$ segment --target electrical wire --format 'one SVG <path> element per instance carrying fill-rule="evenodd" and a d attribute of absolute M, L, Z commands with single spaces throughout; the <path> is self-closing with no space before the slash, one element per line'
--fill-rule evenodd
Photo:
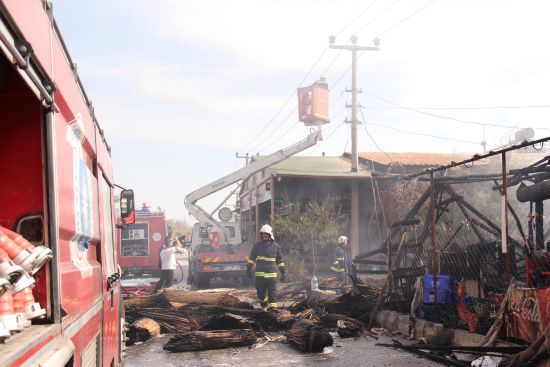
<path fill-rule="evenodd" d="M 420 110 L 481 110 L 504 109 L 520 109 L 543 108 L 550 108 L 550 105 L 526 105 L 522 106 L 485 106 L 487 107 L 480 106 L 476 107 L 472 106 L 468 107 L 469 106 L 459 107 L 411 107 L 409 108 Z M 401 107 L 393 106 L 363 106 L 363 108 L 372 109 L 402 109 Z"/>
<path fill-rule="evenodd" d="M 345 121 L 343 121 L 339 124 L 328 134 L 326 138 L 324 138 L 322 142 L 314 147 L 312 151 L 316 151 L 317 150 L 325 144 L 325 142 L 329 140 L 336 132 L 338 130 L 344 125 L 345 125 Z"/>
<path fill-rule="evenodd" d="M 241 149 L 243 151 L 253 143 L 273 122 L 286 106 L 291 99 L 295 96 L 295 92 L 293 91 L 284 103 L 270 120 L 260 131 L 257 135 L 253 138 Z M 265 138 L 259 143 L 254 146 L 250 151 L 254 151 L 272 136 L 275 132 L 279 130 L 283 125 L 297 109 L 297 105 L 291 113 L 287 115 L 275 129 Z M 389 6 L 360 28 L 356 33 L 358 33 L 374 22 L 397 4 L 401 0 L 396 0 Z M 392 30 L 431 4 L 434 0 L 432 2 L 424 6 L 384 31 L 380 34 L 385 34 Z M 328 49 L 326 46 L 306 75 L 299 84 L 301 86 L 306 79 L 310 76 L 314 69 L 323 57 Z M 336 35 L 340 34 L 371 8 L 377 0 L 375 0 L 370 4 L 357 16 L 339 31 Z M 341 54 L 343 50 L 339 50 L 339 51 L 324 70 L 322 74 L 327 74 Z M 351 70 L 351 66 L 344 71 L 332 86 L 332 88 L 339 84 L 345 75 Z M 287 130 L 283 136 L 287 133 L 292 130 L 292 127 Z M 359 59 L 362 55 L 363 51 L 358 56 Z"/>
<path fill-rule="evenodd" d="M 475 121 L 465 120 L 424 111 L 402 105 L 384 98 L 378 96 L 368 91 L 364 91 L 365 94 L 377 99 L 398 107 L 402 109 L 433 117 L 453 121 L 468 124 L 472 124 L 482 126 L 489 126 L 502 128 L 517 129 L 515 130 L 522 129 L 526 127 L 517 127 L 492 123 L 486 123 Z M 532 127 L 534 129 L 539 129 L 550 130 L 550 128 Z"/>
<path fill-rule="evenodd" d="M 367 125 L 369 125 L 381 127 L 400 132 L 419 136 L 424 136 L 439 139 L 459 142 L 471 144 L 480 145 L 480 143 L 461 139 L 452 138 L 424 133 L 416 132 L 408 130 L 401 129 L 393 127 L 383 124 L 370 122 L 366 122 Z"/>
<path fill-rule="evenodd" d="M 403 23 L 411 18 L 415 15 L 429 6 L 437 0 L 432 0 L 431 2 L 423 6 L 390 27 L 381 33 L 374 38 L 378 38 L 388 33 L 396 28 Z M 339 83 L 346 74 L 351 71 L 352 67 L 350 65 L 337 79 L 332 85 L 332 88 L 339 84 Z M 338 57 L 339 57 L 343 50 L 340 49 L 339 51 L 327 68 L 324 73 L 326 73 L 328 69 L 332 66 Z M 363 55 L 366 51 L 362 51 L 358 53 L 357 57 L 358 61 Z M 374 21 L 376 17 L 365 25 L 361 30 L 365 28 Z M 397 3 L 398 0 L 388 7 L 387 10 Z M 381 15 L 380 13 L 377 17 Z"/>
<path fill-rule="evenodd" d="M 297 111 L 298 107 L 297 104 L 286 116 L 276 128 L 268 135 L 263 139 L 260 141 L 253 147 L 249 150 L 252 152 L 258 148 L 271 138 L 277 131 L 279 131 L 286 121 L 288 121 L 293 114 Z M 279 138 L 266 147 L 261 150 L 263 150 L 267 149 L 269 147 L 279 140 L 281 138 Z M 293 127 L 297 125 L 296 123 L 292 125 Z M 286 132 L 280 137 L 282 137 L 288 132 Z"/>
<path fill-rule="evenodd" d="M 407 16 L 388 28 L 381 33 L 376 36 L 376 38 L 379 38 L 397 27 L 417 14 L 428 7 L 432 5 L 436 0 L 431 0 L 431 1 Z"/>
<path fill-rule="evenodd" d="M 375 178 L 371 177 L 371 184 L 373 192 L 373 196 L 374 208 L 373 215 L 370 220 L 369 225 L 372 221 L 375 214 L 378 217 L 377 207 L 376 202 L 377 198 L 381 209 L 383 219 L 384 227 L 386 229 L 387 225 L 385 214 L 385 210 L 381 199 L 379 190 L 378 183 Z M 364 114 L 361 109 L 360 112 L 362 118 L 363 124 L 362 124 L 366 133 L 369 137 L 377 149 L 386 155 L 391 162 L 391 158 L 388 153 L 381 149 L 372 135 L 371 135 L 366 127 Z M 377 229 L 380 240 L 382 237 L 378 221 L 377 222 Z M 374 172 L 374 163 L 371 161 L 372 172 Z M 404 168 L 401 164 L 401 166 L 404 172 Z"/>
<path fill-rule="evenodd" d="M 243 151 L 253 143 L 273 122 L 286 106 L 291 99 L 295 96 L 295 92 L 293 91 L 276 113 L 254 138 L 251 139 L 241 150 Z M 401 20 L 378 35 L 377 38 L 389 32 L 432 4 L 437 0 L 432 0 L 431 2 L 425 5 Z M 396 5 L 401 0 L 396 0 L 391 5 L 386 8 L 358 30 L 356 34 L 364 30 L 367 26 L 371 24 Z M 323 57 L 328 49 L 326 46 L 306 75 L 299 84 L 301 86 L 306 79 L 310 76 L 314 69 Z M 340 34 L 371 8 L 377 0 L 375 0 L 365 8 L 362 12 L 340 30 L 336 35 Z M 335 56 L 324 70 L 322 74 L 327 74 L 341 54 L 343 50 L 339 50 Z M 332 88 L 339 84 L 345 75 L 351 70 L 351 66 L 344 71 L 332 86 Z M 279 125 L 267 138 L 271 137 L 288 119 L 290 116 L 297 108 L 296 106 L 294 109 Z M 249 151 L 254 151 L 259 146 L 264 143 L 267 139 L 264 140 Z M 363 51 L 358 56 L 359 59 L 362 55 Z"/>
<path fill-rule="evenodd" d="M 368 11 L 377 1 L 378 0 L 373 0 L 369 5 L 354 18 L 339 31 L 335 34 L 333 35 L 336 37 L 340 35 L 342 33 L 348 28 L 356 21 Z"/>
<path fill-rule="evenodd" d="M 292 98 L 296 94 L 293 92 L 266 125 L 261 130 L 257 135 L 253 138 L 241 149 L 243 151 L 253 143 L 271 124 Z M 336 35 L 339 35 L 370 9 L 378 0 L 374 0 L 357 16 L 345 25 Z M 326 46 L 321 54 L 310 69 L 307 74 L 299 84 L 300 87 L 306 79 L 309 77 L 328 49 Z M 392 8 L 399 0 L 396 1 L 376 16 L 366 24 L 359 29 L 362 30 L 382 16 L 386 12 Z M 343 50 L 339 50 L 339 51 L 330 62 L 326 68 L 322 72 L 323 75 L 327 74 L 341 54 Z M 288 117 L 286 117 L 275 130 L 269 134 L 267 138 L 271 137 L 276 130 L 277 130 L 287 121 Z M 264 143 L 267 139 L 266 138 L 249 151 L 254 151 L 259 146 Z M 333 84 L 333 88 L 339 83 L 347 71 L 339 77 L 337 82 Z"/>
<path fill-rule="evenodd" d="M 383 10 L 371 20 L 358 29 L 354 34 L 358 34 L 371 24 L 375 22 L 377 20 L 383 15 L 396 5 L 400 0 L 395 0 L 395 1 Z"/>
<path fill-rule="evenodd" d="M 276 143 L 280 142 L 282 138 L 283 138 L 288 134 L 294 129 L 299 126 L 299 123 L 295 123 L 289 127 L 286 131 L 261 150 L 261 152 L 264 152 Z M 334 105 L 341 99 L 342 99 L 342 96 L 341 96 L 333 102 L 330 107 L 333 108 Z M 297 106 L 296 106 L 287 117 L 286 120 L 297 110 Z M 279 125 L 277 129 L 272 132 L 272 134 L 276 131 L 281 127 L 282 127 L 282 123 L 281 125 Z M 263 140 L 262 143 L 271 137 L 270 135 L 269 137 Z M 259 144 L 255 147 L 257 147 L 262 144 Z"/>
<path fill-rule="evenodd" d="M 257 135 L 248 142 L 241 150 L 243 151 L 255 141 L 271 124 L 282 111 L 290 101 L 297 93 L 293 90 L 292 92 L 282 105 L 268 122 L 260 131 Z M 325 54 L 329 47 L 325 47 L 317 59 L 309 70 L 304 78 L 300 82 L 298 86 L 299 87 L 307 80 L 317 65 L 321 60 Z"/>

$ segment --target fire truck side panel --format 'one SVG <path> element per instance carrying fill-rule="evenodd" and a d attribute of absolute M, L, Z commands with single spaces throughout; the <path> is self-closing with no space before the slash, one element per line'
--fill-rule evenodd
<path fill-rule="evenodd" d="M 39 352 L 48 349 L 59 344 L 58 341 L 61 337 L 61 329 L 59 325 L 54 324 L 52 325 L 41 325 L 34 329 L 35 335 L 31 336 L 27 335 L 16 335 L 15 338 L 22 336 L 29 339 L 26 344 L 30 344 L 30 348 L 22 355 L 18 356 L 11 365 L 11 367 L 18 367 L 24 365 L 28 365 L 30 361 L 36 360 L 37 362 L 43 355 Z M 13 353 L 18 351 L 11 349 L 8 353 L 12 352 Z"/>
<path fill-rule="evenodd" d="M 71 134 L 71 130 L 64 118 L 58 114 L 55 121 L 57 128 L 56 144 L 58 167 L 57 173 L 60 194 L 59 199 L 59 218 L 61 281 L 62 308 L 67 314 L 68 320 L 78 316 L 86 311 L 93 299 L 101 294 L 101 268 L 97 258 L 98 235 L 97 226 L 99 216 L 97 210 L 97 197 L 96 178 L 92 175 L 91 158 L 85 153 L 80 151 L 81 157 L 74 157 L 78 154 L 67 140 L 67 136 Z M 87 186 L 82 193 L 75 194 L 74 180 L 80 181 L 82 186 Z M 78 214 L 81 228 L 77 229 L 75 219 Z M 79 202 L 75 202 L 76 195 Z M 75 215 L 76 210 L 81 211 Z"/>
<path fill-rule="evenodd" d="M 17 26 L 27 40 L 35 40 L 32 44 L 34 52 L 50 79 L 52 78 L 51 73 L 51 65 L 52 65 L 49 42 L 35 42 L 41 40 L 48 36 L 49 20 L 47 15 L 43 8 L 41 0 L 28 0 L 24 1 L 16 0 L 3 0 L 3 2 L 8 9 L 11 15 L 16 21 Z"/>
<path fill-rule="evenodd" d="M 44 119 L 46 112 L 36 97 L 36 86 L 25 86 L 32 83 L 25 75 L 26 83 L 15 71 L 16 66 L 9 65 L 10 81 L 1 92 L 0 106 L 3 118 L 0 125 L 4 139 L 0 148 L 2 168 L 10 177 L 0 183 L 0 197 L 2 204 L 0 224 L 12 229 L 16 219 L 22 215 L 34 212 L 43 213 L 46 225 L 57 222 L 57 227 L 50 227 L 47 245 L 53 248 L 56 256 L 48 269 L 59 272 L 50 274 L 44 268 L 38 275 L 38 283 L 33 292 L 43 307 L 48 307 L 47 323 L 57 319 L 54 297 L 58 294 L 61 307 L 61 324 L 35 325 L 19 334 L 12 336 L 5 345 L 0 345 L 0 364 L 32 365 L 58 351 L 58 346 L 65 346 L 65 352 L 74 353 L 74 367 L 99 358 L 99 365 L 119 365 L 120 342 L 119 323 L 119 285 L 108 288 L 106 278 L 117 271 L 112 202 L 112 169 L 107 148 L 96 124 L 93 120 L 83 94 L 76 81 L 72 66 L 56 27 L 50 20 L 41 0 L 0 0 L 0 9 L 5 17 L 0 19 L 14 40 L 20 38 L 29 42 L 33 50 L 31 71 L 41 79 L 52 79 L 56 87 L 54 98 L 59 111 L 54 113 L 52 120 Z M 45 166 L 54 177 L 55 187 L 45 183 Z M 44 133 L 53 127 L 54 135 L 48 142 L 46 153 Z M 60 290 L 53 281 L 57 274 L 60 279 Z M 45 196 L 44 192 L 55 193 L 55 197 Z M 48 213 L 47 208 L 54 208 L 55 213 Z M 4 47 L 3 52 L 13 52 Z"/>
<path fill-rule="evenodd" d="M 103 275 L 104 280 L 118 271 L 116 263 L 117 257 L 115 247 L 113 200 L 113 188 L 106 178 L 103 171 L 99 167 L 98 171 L 99 190 L 101 213 L 101 252 Z M 103 359 L 103 365 L 107 366 L 111 364 L 112 360 L 120 351 L 118 341 L 120 337 L 119 309 L 120 289 L 119 282 L 112 287 L 106 281 L 102 282 L 103 292 L 107 296 L 103 298 L 103 349 L 101 355 Z"/>

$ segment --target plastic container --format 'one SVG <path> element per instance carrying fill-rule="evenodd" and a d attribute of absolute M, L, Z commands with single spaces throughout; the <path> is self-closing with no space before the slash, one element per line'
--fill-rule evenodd
<path fill-rule="evenodd" d="M 313 277 L 311 279 L 311 290 L 316 290 L 320 289 L 318 287 L 318 281 L 316 276 L 314 274 Z"/>
<path fill-rule="evenodd" d="M 456 292 L 446 289 L 442 289 L 437 291 L 437 304 L 445 305 L 448 304 L 455 304 L 457 301 L 457 297 Z M 423 295 L 423 302 L 426 304 L 435 304 L 435 294 L 434 290 L 424 290 Z"/>
<path fill-rule="evenodd" d="M 454 276 L 447 274 L 438 274 L 436 278 L 437 294 L 437 304 L 445 305 L 450 304 L 456 304 L 457 300 L 456 288 L 459 281 Z M 423 297 L 423 302 L 426 304 L 436 304 L 435 299 L 434 274 L 427 274 L 424 276 Z"/>
<path fill-rule="evenodd" d="M 456 287 L 458 283 L 458 281 L 454 276 L 446 274 L 437 274 L 437 290 L 449 290 L 456 291 Z M 434 290 L 434 274 L 426 274 L 424 277 L 424 284 L 423 289 L 429 291 Z"/>

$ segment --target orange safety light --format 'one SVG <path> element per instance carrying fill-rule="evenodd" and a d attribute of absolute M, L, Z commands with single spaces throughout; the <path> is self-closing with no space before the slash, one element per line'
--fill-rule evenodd
<path fill-rule="evenodd" d="M 321 77 L 322 78 L 310 86 L 301 88 L 298 88 L 297 92 L 298 96 L 299 112 L 299 120 L 307 126 L 311 126 L 323 124 L 330 122 L 329 111 L 329 91 L 327 82 L 325 78 Z"/>

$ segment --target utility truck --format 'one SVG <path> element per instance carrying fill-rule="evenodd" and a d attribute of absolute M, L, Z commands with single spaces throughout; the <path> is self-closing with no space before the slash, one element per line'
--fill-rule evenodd
<path fill-rule="evenodd" d="M 246 280 L 246 266 L 252 243 L 242 243 L 242 232 L 239 224 L 231 220 L 233 216 L 229 208 L 222 208 L 218 213 L 220 221 L 214 218 L 213 213 L 208 212 L 198 204 L 199 200 L 239 182 L 248 177 L 312 146 L 322 139 L 322 124 L 329 122 L 328 109 L 328 86 L 323 79 L 310 86 L 298 89 L 300 120 L 308 126 L 317 126 L 318 128 L 310 133 L 305 139 L 291 146 L 260 158 L 240 169 L 208 184 L 187 195 L 185 199 L 185 205 L 190 214 L 198 221 L 193 228 L 190 247 L 188 283 L 199 287 L 208 285 L 210 280 L 217 277 L 230 278 Z"/>

